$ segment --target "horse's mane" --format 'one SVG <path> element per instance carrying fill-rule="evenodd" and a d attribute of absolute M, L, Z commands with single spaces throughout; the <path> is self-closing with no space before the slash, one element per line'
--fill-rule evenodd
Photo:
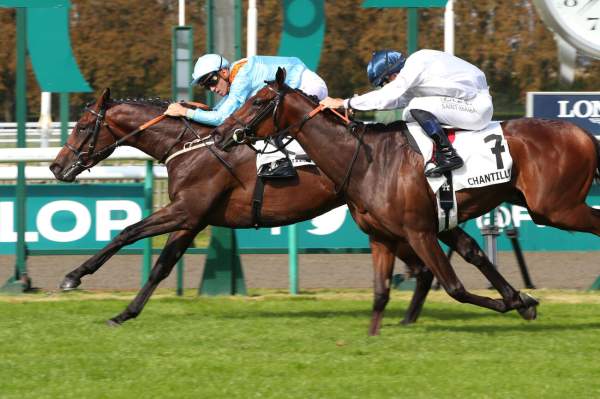
<path fill-rule="evenodd" d="M 366 123 L 362 121 L 357 120 L 353 120 L 353 122 L 360 126 L 365 125 L 367 134 L 368 132 L 376 133 L 401 132 L 405 135 L 406 123 L 403 121 L 394 121 L 387 124 L 381 123 Z M 292 90 L 300 94 L 304 97 L 312 101 L 315 107 L 319 105 L 319 100 L 317 96 L 311 95 L 308 94 L 299 89 L 294 89 Z M 324 112 L 323 115 L 326 115 L 330 120 L 334 121 L 338 124 L 342 124 L 342 120 L 336 115 L 330 111 L 328 112 Z"/>
<path fill-rule="evenodd" d="M 110 99 L 104 104 L 109 108 L 113 106 L 125 104 L 132 105 L 149 106 L 161 108 L 164 111 L 172 101 L 162 99 L 159 97 L 154 98 L 130 98 Z M 89 108 L 94 105 L 94 102 L 91 102 L 85 105 Z"/>

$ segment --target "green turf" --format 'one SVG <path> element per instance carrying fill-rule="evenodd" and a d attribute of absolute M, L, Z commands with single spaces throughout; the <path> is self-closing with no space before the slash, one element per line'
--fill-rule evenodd
<path fill-rule="evenodd" d="M 543 301 L 537 322 L 524 322 L 514 313 L 502 315 L 445 300 L 443 294 L 434 294 L 417 326 L 404 327 L 397 324 L 407 304 L 405 294 L 394 294 L 380 337 L 366 338 L 370 304 L 369 294 L 306 294 L 296 298 L 280 295 L 264 295 L 241 298 L 197 298 L 191 291 L 183 298 L 175 298 L 167 291 L 152 299 L 141 316 L 119 328 L 107 327 L 103 321 L 124 309 L 130 294 L 105 295 L 92 293 L 56 294 L 43 293 L 25 297 L 0 297 L 0 398 L 398 398 L 600 398 L 600 294 L 567 295 L 567 300 L 583 298 L 579 304 Z"/>

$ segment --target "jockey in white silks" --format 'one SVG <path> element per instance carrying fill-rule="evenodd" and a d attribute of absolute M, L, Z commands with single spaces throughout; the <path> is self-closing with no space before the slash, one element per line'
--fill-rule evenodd
<path fill-rule="evenodd" d="M 299 59 L 295 57 L 253 56 L 230 63 L 219 54 L 206 54 L 198 59 L 194 68 L 192 85 L 200 85 L 207 89 L 224 97 L 212 110 L 188 109 L 177 103 L 170 104 L 165 114 L 173 116 L 184 116 L 197 122 L 210 125 L 217 126 L 223 123 L 225 119 L 239 108 L 252 96 L 259 90 L 265 86 L 265 81 L 274 80 L 279 67 L 285 68 L 286 72 L 285 83 L 292 88 L 297 88 L 309 95 L 314 95 L 320 100 L 324 99 L 328 93 L 326 84 L 317 74 L 308 69 L 306 65 Z M 294 177 L 296 173 L 287 154 L 278 150 L 275 146 L 268 144 L 265 149 L 266 153 L 257 155 L 258 176 L 266 177 Z M 294 140 L 288 144 L 284 150 L 299 155 L 305 155 L 304 149 Z"/>
<path fill-rule="evenodd" d="M 479 130 L 484 128 L 490 123 L 493 112 L 492 100 L 484 73 L 478 68 L 464 60 L 444 52 L 433 50 L 420 50 L 406 58 L 399 52 L 389 50 L 375 51 L 367 69 L 370 82 L 381 89 L 347 99 L 328 98 L 320 102 L 326 107 L 365 110 L 382 110 L 404 108 L 402 119 L 409 122 L 416 120 L 436 144 L 435 161 L 436 167 L 426 171 L 426 176 L 437 176 L 462 166 L 463 161 L 453 148 L 439 123 L 467 130 Z"/>

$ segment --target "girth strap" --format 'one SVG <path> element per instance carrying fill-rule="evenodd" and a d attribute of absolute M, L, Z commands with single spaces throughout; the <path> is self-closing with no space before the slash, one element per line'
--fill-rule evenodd
<path fill-rule="evenodd" d="M 251 222 L 253 227 L 257 229 L 260 227 L 260 221 L 261 213 L 264 191 L 264 182 L 263 177 L 257 176 L 253 194 L 252 205 L 252 218 Z"/>
<path fill-rule="evenodd" d="M 440 201 L 440 206 L 445 214 L 445 225 L 443 230 L 447 230 L 449 228 L 449 224 L 450 212 L 454 206 L 453 185 L 452 174 L 451 170 L 443 174 L 446 178 L 446 182 L 440 189 L 440 195 L 439 193 Z"/>

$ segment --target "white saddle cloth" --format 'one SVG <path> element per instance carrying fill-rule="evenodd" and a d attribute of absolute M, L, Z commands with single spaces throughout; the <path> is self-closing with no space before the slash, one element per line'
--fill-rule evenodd
<path fill-rule="evenodd" d="M 455 207 L 450 212 L 450 228 L 455 227 L 457 211 L 456 206 L 456 191 L 469 188 L 481 187 L 508 182 L 511 178 L 512 160 L 507 143 L 499 122 L 491 122 L 486 129 L 478 131 L 456 131 L 454 135 L 450 134 L 449 138 L 452 142 L 454 147 L 464 162 L 463 166 L 452 171 Z M 433 149 L 433 142 L 417 123 L 408 123 L 407 127 L 423 155 L 426 166 L 428 161 L 432 159 Z M 442 215 L 441 222 L 445 216 L 439 205 L 439 189 L 447 182 L 444 176 L 427 178 L 431 188 L 438 197 L 438 215 Z M 444 223 L 440 222 L 440 229 L 444 229 Z M 428 167 L 434 167 L 430 163 Z"/>
<path fill-rule="evenodd" d="M 270 144 L 265 147 L 265 142 L 261 140 L 255 143 L 254 146 L 257 150 L 264 150 L 270 153 L 264 154 L 257 154 L 256 164 L 258 169 L 262 165 L 273 162 L 280 159 L 285 158 L 285 154 L 280 151 L 277 151 L 276 147 Z M 291 161 L 294 167 L 309 165 L 316 165 L 312 160 L 307 160 L 305 152 L 296 140 L 292 140 L 286 147 Z M 291 138 L 286 136 L 283 140 L 284 144 Z M 300 159 L 296 158 L 301 155 Z"/>

